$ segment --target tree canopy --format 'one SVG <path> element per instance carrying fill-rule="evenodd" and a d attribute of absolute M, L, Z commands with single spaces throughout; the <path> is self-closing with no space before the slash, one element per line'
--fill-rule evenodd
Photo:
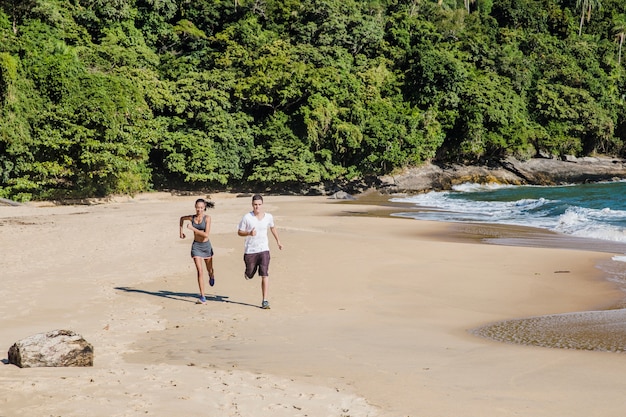
<path fill-rule="evenodd" d="M 588 155 L 598 153 L 622 156 L 626 153 L 626 81 L 623 56 L 626 4 L 623 0 L 75 0 L 0 0 L 0 197 L 19 200 L 106 195 L 172 187 L 230 188 L 249 183 L 266 189 L 347 180 L 385 173 L 431 161 L 473 164 L 510 156 L 524 159 L 536 156 Z"/>

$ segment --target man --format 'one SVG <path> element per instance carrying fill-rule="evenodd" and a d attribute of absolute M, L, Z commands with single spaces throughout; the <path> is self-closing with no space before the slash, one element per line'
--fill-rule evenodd
<path fill-rule="evenodd" d="M 263 209 L 263 197 L 257 194 L 252 197 L 252 211 L 244 215 L 238 226 L 238 235 L 246 237 L 244 251 L 244 256 L 245 270 L 244 275 L 246 279 L 252 279 L 257 271 L 261 277 L 262 301 L 261 308 L 269 310 L 270 306 L 267 298 L 268 290 L 270 254 L 269 247 L 269 241 L 267 232 L 269 228 L 277 243 L 279 250 L 283 248 L 276 230 L 273 217 L 270 213 L 265 213 Z"/>

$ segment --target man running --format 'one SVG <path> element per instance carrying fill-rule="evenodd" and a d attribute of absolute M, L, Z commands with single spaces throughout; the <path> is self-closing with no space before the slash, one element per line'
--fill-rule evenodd
<path fill-rule="evenodd" d="M 238 226 L 238 236 L 246 237 L 244 249 L 244 256 L 245 270 L 244 275 L 246 279 L 252 279 L 257 271 L 261 277 L 262 301 L 261 308 L 269 310 L 270 306 L 267 298 L 268 292 L 269 268 L 270 259 L 269 242 L 267 231 L 270 230 L 275 239 L 280 251 L 283 247 L 280 241 L 274 222 L 273 216 L 269 213 L 264 212 L 263 207 L 263 197 L 257 194 L 252 197 L 252 211 L 244 215 Z"/>

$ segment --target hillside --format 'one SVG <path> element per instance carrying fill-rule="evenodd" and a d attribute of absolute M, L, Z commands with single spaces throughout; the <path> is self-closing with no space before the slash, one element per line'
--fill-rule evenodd
<path fill-rule="evenodd" d="M 343 183 L 373 176 L 379 177 L 426 165 L 488 166 L 513 157 L 523 162 L 537 156 L 556 159 L 602 155 L 625 157 L 626 122 L 623 44 L 626 37 L 626 2 L 619 0 L 315 0 L 0 0 L 0 198 L 16 200 L 95 196 L 171 188 L 237 189 L 254 187 L 265 190 Z"/>

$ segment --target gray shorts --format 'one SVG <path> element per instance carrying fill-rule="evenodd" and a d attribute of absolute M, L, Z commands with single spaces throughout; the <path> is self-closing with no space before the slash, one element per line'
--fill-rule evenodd
<path fill-rule="evenodd" d="M 214 253 L 210 241 L 205 242 L 201 242 L 193 241 L 191 249 L 191 257 L 193 258 L 198 257 L 203 259 L 207 259 L 212 257 Z"/>
<path fill-rule="evenodd" d="M 248 254 L 244 254 L 244 257 L 243 257 L 246 269 L 245 273 L 248 278 L 252 278 L 258 270 L 259 276 L 264 277 L 268 277 L 269 275 L 270 251 L 265 251 L 263 252 L 254 253 Z"/>

